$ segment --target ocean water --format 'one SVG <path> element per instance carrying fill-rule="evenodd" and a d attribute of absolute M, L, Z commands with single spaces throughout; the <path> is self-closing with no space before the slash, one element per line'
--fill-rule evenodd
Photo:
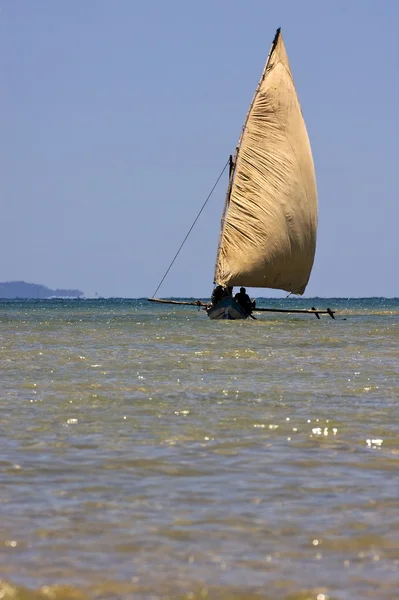
<path fill-rule="evenodd" d="M 194 307 L 155 305 L 142 300 L 98 300 L 0 301 L 0 598 L 7 600 L 160 599 L 277 600 L 391 600 L 399 597 L 399 299 L 289 299 L 283 306 L 329 307 L 337 309 L 336 320 L 297 315 L 263 314 L 255 321 L 212 321 Z M 263 301 L 263 306 L 282 305 L 280 300 Z"/>

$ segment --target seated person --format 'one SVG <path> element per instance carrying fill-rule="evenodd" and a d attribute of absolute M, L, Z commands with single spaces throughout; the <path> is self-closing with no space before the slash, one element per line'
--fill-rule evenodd
<path fill-rule="evenodd" d="M 214 289 L 212 293 L 211 300 L 213 306 L 214 306 L 224 298 L 227 297 L 232 297 L 233 288 L 232 287 L 228 287 L 226 288 L 220 285 L 217 285 Z"/>
<path fill-rule="evenodd" d="M 224 296 L 224 290 L 223 286 L 219 285 L 217 285 L 213 290 L 211 297 L 211 301 L 213 306 L 215 306 Z"/>
<path fill-rule="evenodd" d="M 253 301 L 252 302 L 250 298 L 246 292 L 246 290 L 244 287 L 240 287 L 240 292 L 235 295 L 235 299 L 245 311 L 249 314 L 251 314 L 255 307 L 255 300 Z"/>

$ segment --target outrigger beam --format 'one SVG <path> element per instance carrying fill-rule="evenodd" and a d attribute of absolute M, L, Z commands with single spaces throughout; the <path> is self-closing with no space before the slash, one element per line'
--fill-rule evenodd
<path fill-rule="evenodd" d="M 148 301 L 161 303 L 179 305 L 186 305 L 204 307 L 208 306 L 208 304 L 204 303 L 199 300 L 190 302 L 184 301 L 178 301 L 161 299 L 153 298 L 147 298 Z"/>
<path fill-rule="evenodd" d="M 321 314 L 327 314 L 333 319 L 335 319 L 335 311 L 333 311 L 329 308 L 322 310 L 314 308 L 310 309 L 292 309 L 274 308 L 270 308 L 256 307 L 253 312 L 266 312 L 289 313 L 309 314 L 313 314 L 319 319 Z M 147 298 L 148 301 L 162 303 L 166 304 L 181 305 L 185 305 L 201 307 L 205 308 L 209 306 L 209 303 L 205 303 L 199 300 L 195 301 L 179 301 L 162 299 L 154 298 Z"/>
<path fill-rule="evenodd" d="M 315 309 L 316 308 L 308 309 L 289 309 L 267 308 L 260 308 L 256 307 L 253 312 L 268 312 L 289 313 L 293 313 L 314 314 L 318 319 L 320 314 L 328 314 L 331 318 L 335 319 L 334 315 L 335 311 L 332 311 L 329 307 L 325 310 Z"/>

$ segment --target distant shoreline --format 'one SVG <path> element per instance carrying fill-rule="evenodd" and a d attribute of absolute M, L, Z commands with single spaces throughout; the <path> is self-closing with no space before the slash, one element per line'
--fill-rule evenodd
<path fill-rule="evenodd" d="M 23 281 L 13 281 L 9 282 L 0 282 L 0 299 L 38 299 L 61 298 L 81 298 L 84 294 L 83 292 L 77 289 L 56 289 L 54 290 L 41 284 L 28 283 Z"/>

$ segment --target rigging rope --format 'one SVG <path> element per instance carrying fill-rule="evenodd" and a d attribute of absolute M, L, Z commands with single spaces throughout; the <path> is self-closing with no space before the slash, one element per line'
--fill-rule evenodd
<path fill-rule="evenodd" d="M 282 306 L 280 305 L 294 293 L 292 292 L 290 292 L 286 297 L 280 298 L 276 304 L 278 306 Z"/>
<path fill-rule="evenodd" d="M 173 265 L 179 254 L 190 234 L 201 214 L 210 198 L 221 178 L 223 174 L 230 162 L 230 158 L 229 158 L 223 168 L 211 190 L 208 195 L 200 210 L 190 228 L 179 248 L 169 266 L 162 278 L 152 297 L 154 298 Z"/>

